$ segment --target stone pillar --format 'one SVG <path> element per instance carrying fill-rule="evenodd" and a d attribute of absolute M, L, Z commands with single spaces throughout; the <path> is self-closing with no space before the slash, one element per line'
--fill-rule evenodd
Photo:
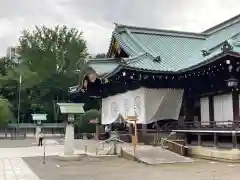
<path fill-rule="evenodd" d="M 74 119 L 74 114 L 68 114 L 68 122 L 66 128 L 65 135 L 64 150 L 64 155 L 74 155 L 74 127 L 73 123 Z"/>
<path fill-rule="evenodd" d="M 96 130 L 95 131 L 95 136 L 96 140 L 99 140 L 100 132 L 100 125 L 97 123 L 95 126 Z"/>
<path fill-rule="evenodd" d="M 39 133 L 41 132 L 41 123 L 37 123 L 36 130 L 35 131 L 36 143 L 38 144 Z"/>
<path fill-rule="evenodd" d="M 198 146 L 201 146 L 201 135 L 202 134 L 198 133 Z"/>

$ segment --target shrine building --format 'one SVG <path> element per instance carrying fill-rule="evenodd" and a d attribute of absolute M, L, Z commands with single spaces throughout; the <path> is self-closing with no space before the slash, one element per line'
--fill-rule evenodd
<path fill-rule="evenodd" d="M 147 28 L 116 24 L 112 34 L 110 44 L 106 58 L 100 59 L 93 59 L 88 61 L 88 71 L 82 83 L 69 89 L 73 93 L 82 93 L 91 98 L 100 98 L 102 101 L 102 124 L 110 124 L 115 122 L 120 116 L 124 118 L 131 115 L 136 115 L 138 119 L 137 123 L 145 126 L 152 123 L 163 120 L 176 120 L 176 126 L 169 127 L 173 132 L 196 133 L 231 134 L 236 133 L 235 142 L 239 132 L 239 91 L 240 69 L 240 14 L 230 19 L 208 29 L 200 33 Z"/>

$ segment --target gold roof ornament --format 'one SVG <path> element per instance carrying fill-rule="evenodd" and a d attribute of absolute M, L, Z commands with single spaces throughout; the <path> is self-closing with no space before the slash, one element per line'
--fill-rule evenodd
<path fill-rule="evenodd" d="M 121 51 L 121 49 L 119 45 L 119 44 L 115 38 L 114 43 L 114 45 L 113 45 L 115 52 L 119 55 Z"/>

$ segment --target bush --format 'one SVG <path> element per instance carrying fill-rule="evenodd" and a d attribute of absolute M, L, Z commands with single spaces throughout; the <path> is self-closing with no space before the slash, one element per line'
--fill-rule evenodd
<path fill-rule="evenodd" d="M 76 117 L 76 124 L 78 128 L 77 127 L 78 131 L 78 132 L 83 133 L 95 133 L 96 127 L 95 129 L 95 124 L 91 124 L 90 121 L 91 120 L 98 118 L 99 120 L 99 124 L 101 121 L 101 114 L 98 110 L 92 109 L 88 111 L 83 114 Z"/>

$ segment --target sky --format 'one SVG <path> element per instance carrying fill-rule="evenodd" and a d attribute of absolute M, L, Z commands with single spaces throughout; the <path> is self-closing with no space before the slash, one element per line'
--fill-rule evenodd
<path fill-rule="evenodd" d="M 240 13 L 240 5 L 239 0 L 154 0 L 0 0 L 0 56 L 6 55 L 7 47 L 18 45 L 18 39 L 23 29 L 33 29 L 37 25 L 44 25 L 51 27 L 58 25 L 66 25 L 70 28 L 76 28 L 84 33 L 84 38 L 86 39 L 89 53 L 94 54 L 107 52 L 110 42 L 111 34 L 115 23 L 153 28 L 179 30 L 194 32 L 200 32 L 234 16 Z"/>

